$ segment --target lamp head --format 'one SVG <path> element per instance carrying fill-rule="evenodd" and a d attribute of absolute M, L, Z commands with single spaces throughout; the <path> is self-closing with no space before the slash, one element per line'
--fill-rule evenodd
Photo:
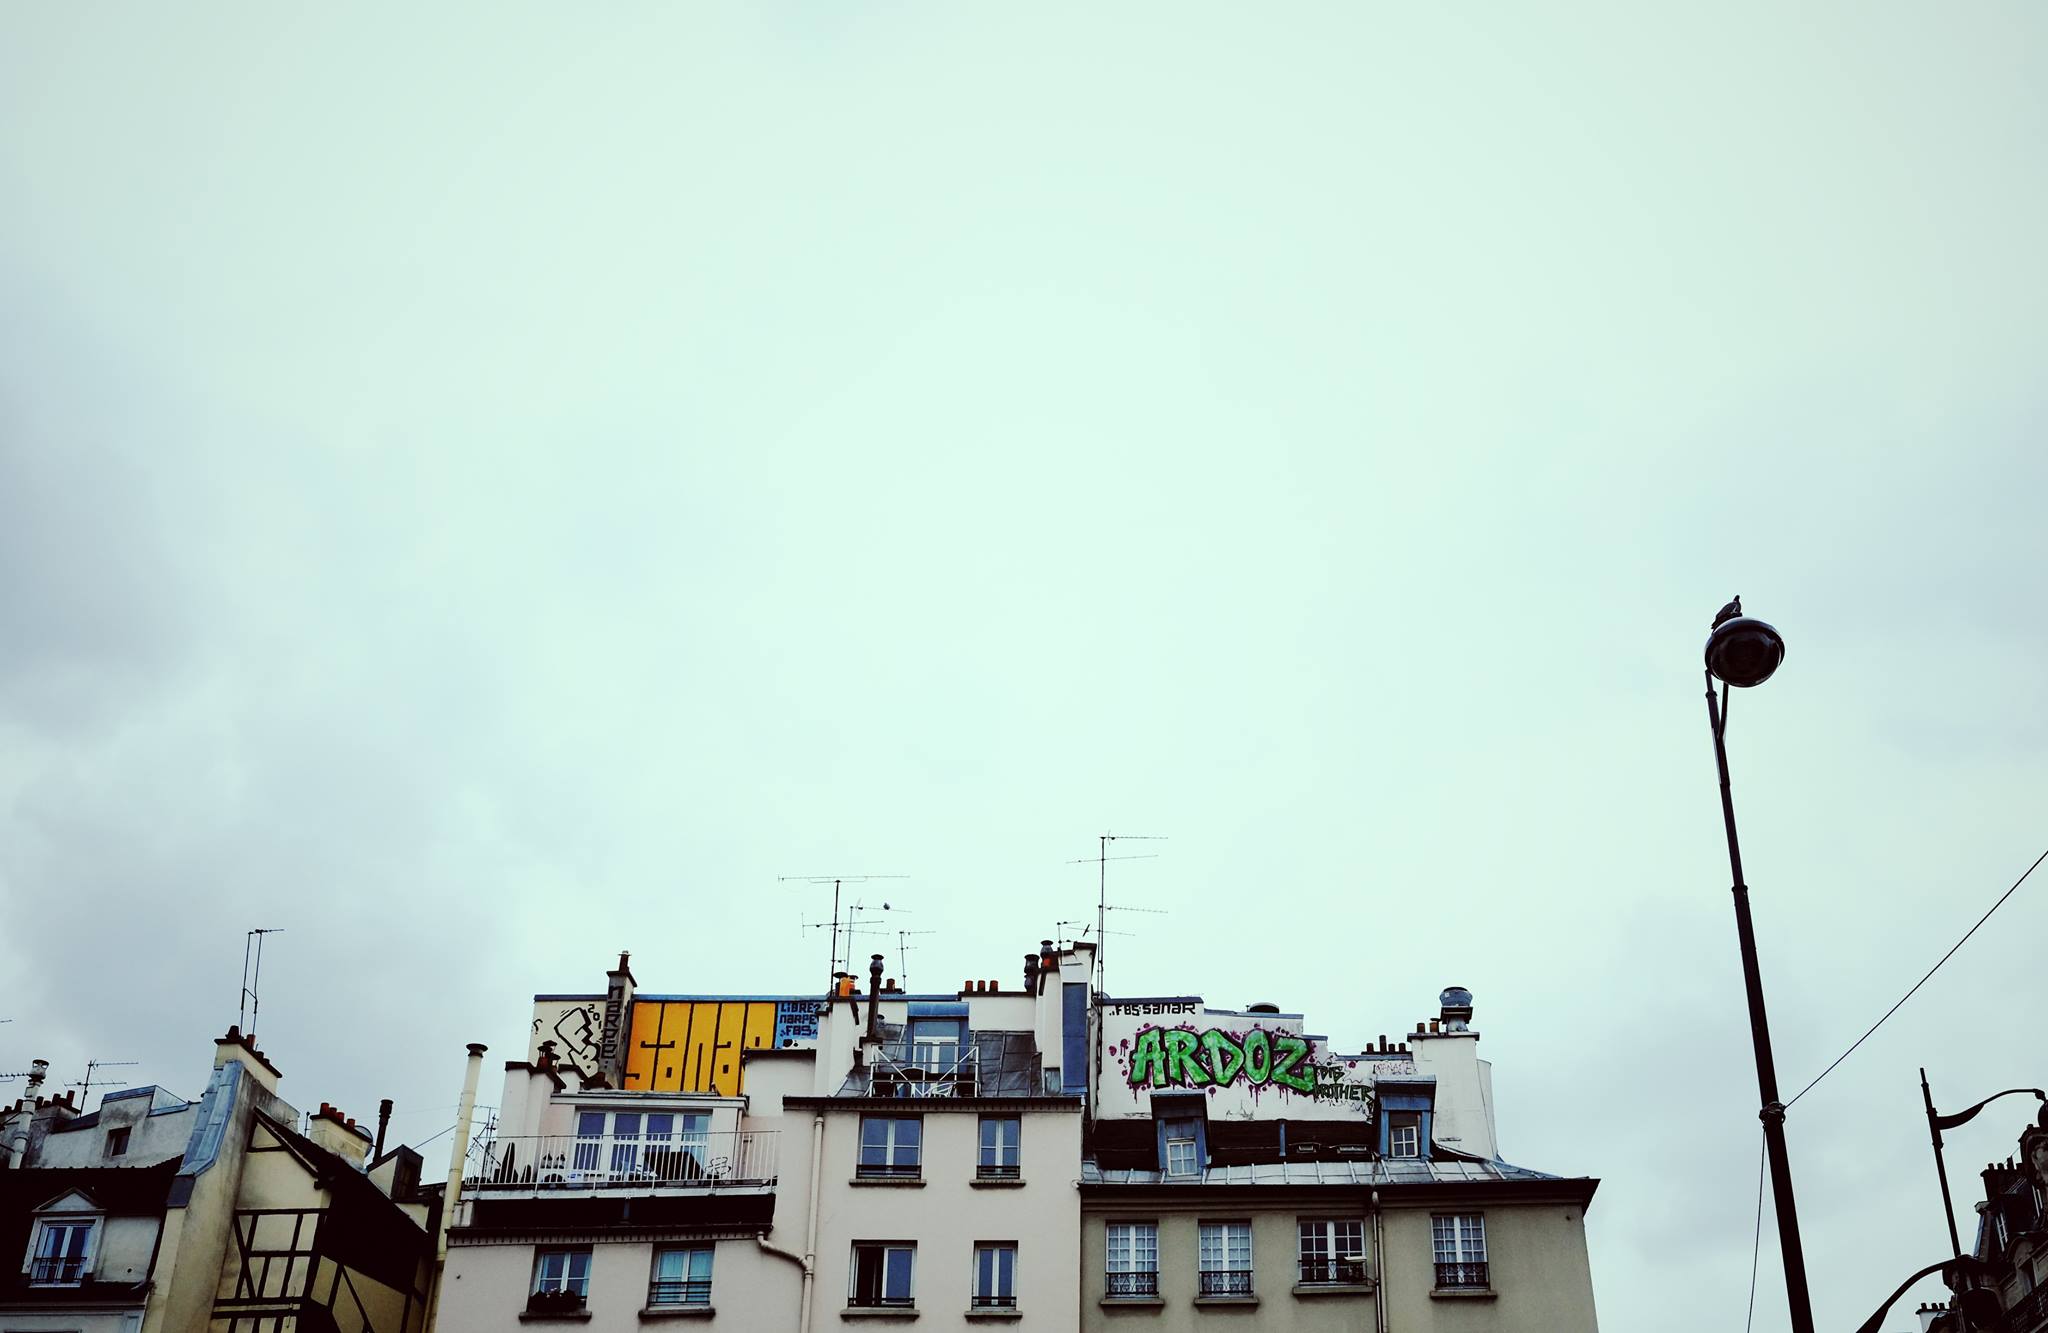
<path fill-rule="evenodd" d="M 1759 620 L 1738 616 L 1723 621 L 1714 627 L 1705 646 L 1705 664 L 1714 677 L 1733 687 L 1752 687 L 1767 681 L 1782 662 L 1786 651 L 1783 638 L 1772 626 Z"/>

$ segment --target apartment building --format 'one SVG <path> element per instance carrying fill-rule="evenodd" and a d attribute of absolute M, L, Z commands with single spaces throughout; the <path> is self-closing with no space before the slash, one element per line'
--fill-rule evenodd
<path fill-rule="evenodd" d="M 969 980 L 952 992 L 908 992 L 886 976 L 878 954 L 862 979 L 839 971 L 823 994 L 643 992 L 623 954 L 602 992 L 536 995 L 527 1050 L 506 1064 L 498 1109 L 462 1170 L 439 1292 L 437 1328 L 463 1333 L 554 1321 L 622 1331 L 653 1322 L 708 1320 L 788 1330 L 913 1321 L 932 1328 L 1208 1328 L 1219 1318 L 1300 1330 L 1596 1329 L 1583 1219 L 1598 1182 L 1545 1174 L 1500 1159 L 1489 1062 L 1479 1059 L 1469 992 L 1446 989 L 1436 1018 L 1348 1053 L 1274 1005 L 1215 1008 L 1196 995 L 1120 998 L 1097 993 L 1093 947 L 1043 941 L 1011 981 Z"/>
<path fill-rule="evenodd" d="M 43 1096 L 46 1063 L 38 1060 L 25 1094 L 0 1114 L 0 1327 L 11 1333 L 268 1333 L 308 1328 L 343 1333 L 420 1333 L 425 1329 L 436 1199 L 420 1187 L 420 1156 L 408 1147 L 384 1150 L 367 1129 L 327 1104 L 305 1119 L 278 1095 L 279 1071 L 251 1038 L 232 1027 L 217 1043 L 203 1094 L 191 1101 L 155 1086 L 112 1090 L 88 1113 L 71 1093 Z"/>

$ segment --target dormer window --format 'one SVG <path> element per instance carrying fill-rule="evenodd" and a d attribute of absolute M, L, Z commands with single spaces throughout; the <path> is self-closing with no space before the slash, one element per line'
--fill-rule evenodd
<path fill-rule="evenodd" d="M 110 1157 L 122 1156 L 127 1153 L 131 1131 L 128 1127 L 110 1129 L 107 1136 L 106 1155 Z"/>
<path fill-rule="evenodd" d="M 1168 1137 L 1165 1142 L 1165 1175 L 1169 1177 L 1191 1177 L 1199 1174 L 1200 1168 L 1196 1138 L 1191 1137 Z"/>
<path fill-rule="evenodd" d="M 1388 1157 L 1398 1159 L 1413 1159 L 1421 1157 L 1421 1115 L 1416 1112 L 1390 1112 L 1388 1139 Z"/>
<path fill-rule="evenodd" d="M 58 1215 L 38 1218 L 32 1235 L 28 1273 L 30 1286 L 65 1287 L 82 1285 L 89 1273 L 99 1219 Z"/>

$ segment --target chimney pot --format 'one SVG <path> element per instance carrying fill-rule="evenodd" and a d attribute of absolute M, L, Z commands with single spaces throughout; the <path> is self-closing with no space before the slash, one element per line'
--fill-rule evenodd
<path fill-rule="evenodd" d="M 992 979 L 987 982 L 986 988 L 988 993 L 996 993 L 1000 990 L 998 981 Z"/>

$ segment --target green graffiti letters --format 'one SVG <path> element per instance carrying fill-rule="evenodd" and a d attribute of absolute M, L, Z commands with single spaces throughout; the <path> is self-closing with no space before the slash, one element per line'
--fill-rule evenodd
<path fill-rule="evenodd" d="M 1300 1093 L 1313 1094 L 1318 1090 L 1317 1068 L 1309 1060 L 1310 1044 L 1299 1035 L 1256 1028 L 1242 1034 L 1219 1029 L 1161 1028 L 1149 1026 L 1139 1030 L 1129 1054 L 1128 1081 L 1133 1086 L 1194 1088 L 1241 1083 L 1254 1089 L 1273 1083 Z"/>

